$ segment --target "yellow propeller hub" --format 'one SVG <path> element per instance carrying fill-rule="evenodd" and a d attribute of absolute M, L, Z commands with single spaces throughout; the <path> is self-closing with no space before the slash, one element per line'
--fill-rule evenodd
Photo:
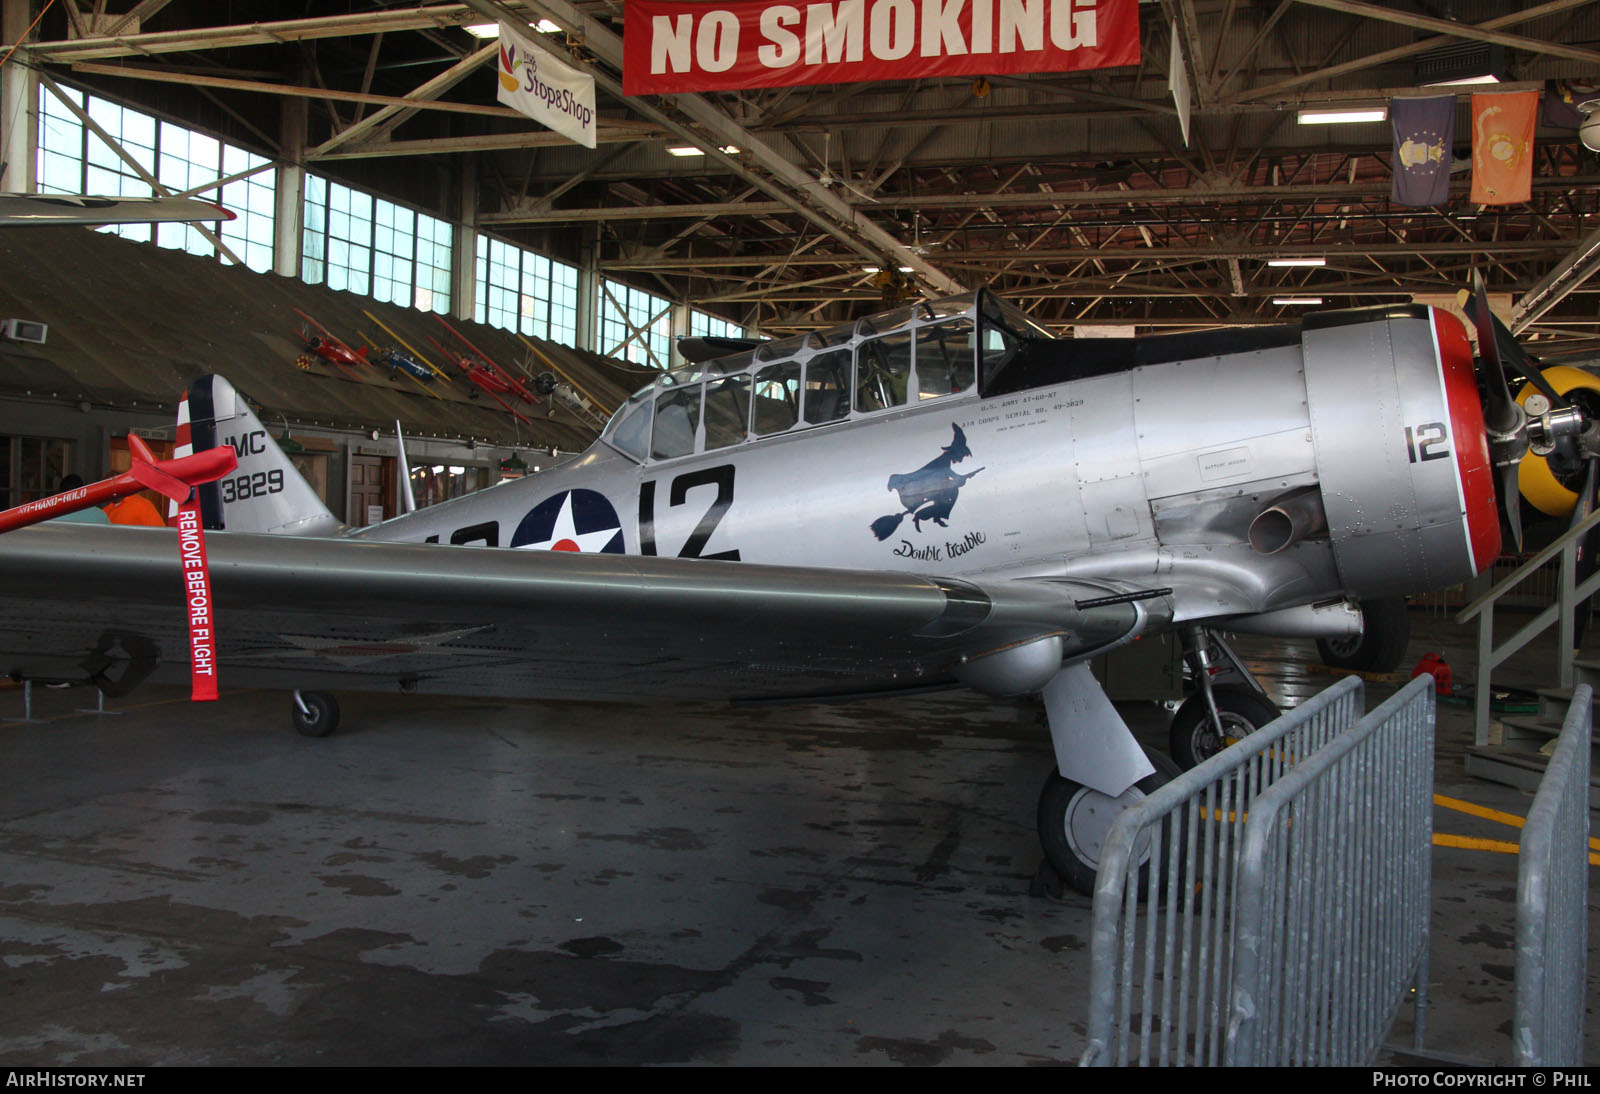
<path fill-rule="evenodd" d="M 1518 471 L 1518 486 L 1523 497 L 1538 510 L 1552 517 L 1563 517 L 1571 514 L 1577 502 L 1577 492 L 1562 484 L 1552 471 L 1546 459 L 1530 451 L 1522 458 Z M 1553 366 L 1542 371 L 1543 378 L 1562 397 L 1575 390 L 1593 391 L 1600 399 L 1600 378 L 1584 370 L 1570 366 Z M 1521 405 L 1538 390 L 1531 384 L 1527 384 L 1517 393 L 1516 402 Z"/>

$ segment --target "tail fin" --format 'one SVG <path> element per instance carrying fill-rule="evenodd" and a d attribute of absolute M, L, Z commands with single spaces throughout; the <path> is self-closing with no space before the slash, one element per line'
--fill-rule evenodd
<path fill-rule="evenodd" d="M 197 451 L 225 445 L 232 447 L 238 459 L 238 470 L 223 480 L 200 487 L 202 516 L 207 529 L 243 532 L 313 536 L 334 534 L 342 527 L 231 384 L 220 376 L 205 376 L 193 383 L 180 405 L 175 456 Z"/>

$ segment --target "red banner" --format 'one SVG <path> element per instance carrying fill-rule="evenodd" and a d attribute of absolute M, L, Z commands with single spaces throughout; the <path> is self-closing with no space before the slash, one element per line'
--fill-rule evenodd
<path fill-rule="evenodd" d="M 1507 204 L 1530 201 L 1533 148 L 1537 110 L 1541 97 L 1538 91 L 1472 94 L 1471 100 L 1473 167 L 1470 201 L 1481 204 Z"/>
<path fill-rule="evenodd" d="M 779 3 L 768 0 L 626 0 L 623 85 L 626 94 L 657 94 L 779 86 L 1080 70 L 1139 64 L 1140 57 L 1138 0 L 829 0 L 819 3 Z"/>
<path fill-rule="evenodd" d="M 218 696 L 215 633 L 211 588 L 198 495 L 196 490 L 178 510 L 177 529 L 184 590 L 184 601 L 188 615 L 191 653 L 191 701 L 217 700 Z"/>

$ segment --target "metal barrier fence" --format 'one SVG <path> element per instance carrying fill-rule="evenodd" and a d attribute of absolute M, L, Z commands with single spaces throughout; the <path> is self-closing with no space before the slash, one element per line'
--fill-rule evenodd
<path fill-rule="evenodd" d="M 1250 1066 L 1352 1066 L 1372 1063 L 1410 986 L 1415 991 L 1414 1045 L 1420 1050 L 1425 1029 L 1434 757 L 1434 682 L 1424 674 L 1282 778 L 1258 798 L 1243 836 L 1236 901 L 1236 945 L 1226 1063 Z"/>
<path fill-rule="evenodd" d="M 1582 1066 L 1587 967 L 1588 795 L 1591 760 L 1592 695 L 1588 684 L 1576 688 L 1558 742 L 1523 829 L 1519 855 L 1513 1043 L 1516 1065 L 1546 1067 Z"/>
<path fill-rule="evenodd" d="M 1358 720 L 1366 702 L 1361 680 L 1349 677 L 1156 791 L 1117 820 L 1103 850 L 1094 903 L 1088 1046 L 1080 1062 L 1086 1066 L 1169 1064 L 1213 1065 L 1222 1062 L 1233 976 L 1236 901 L 1232 897 L 1236 859 L 1247 817 L 1262 793 Z M 1141 890 L 1157 889 L 1165 898 L 1141 902 Z"/>

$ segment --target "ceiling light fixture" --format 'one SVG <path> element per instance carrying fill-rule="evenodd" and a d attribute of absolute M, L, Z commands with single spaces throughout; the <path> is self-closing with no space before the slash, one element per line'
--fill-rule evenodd
<path fill-rule="evenodd" d="M 1271 302 L 1276 305 L 1310 305 L 1308 306 L 1320 305 L 1324 302 L 1322 297 L 1275 297 Z"/>
<path fill-rule="evenodd" d="M 484 23 L 482 24 L 463 24 L 462 29 L 475 37 L 482 39 L 498 38 L 499 32 L 499 23 Z M 559 32 L 561 28 L 550 20 L 540 18 L 533 28 L 540 33 L 552 33 Z"/>
<path fill-rule="evenodd" d="M 704 150 L 698 147 L 690 146 L 671 146 L 666 149 L 670 155 L 679 157 L 705 156 Z M 741 150 L 734 145 L 720 146 L 720 151 L 725 154 L 732 155 L 738 154 Z"/>
<path fill-rule="evenodd" d="M 1322 267 L 1326 265 L 1326 259 L 1322 257 L 1291 257 L 1269 259 L 1267 265 L 1271 267 L 1292 267 L 1296 266 L 1315 267 Z"/>
<path fill-rule="evenodd" d="M 1297 117 L 1299 124 L 1340 124 L 1347 123 L 1380 122 L 1387 119 L 1387 110 L 1386 106 L 1368 107 L 1347 106 L 1334 108 L 1311 108 L 1298 110 Z"/>
<path fill-rule="evenodd" d="M 1490 84 L 1497 84 L 1502 82 L 1499 76 L 1492 74 L 1482 74 L 1482 75 L 1446 80 L 1436 81 L 1422 86 L 1443 87 Z"/>

